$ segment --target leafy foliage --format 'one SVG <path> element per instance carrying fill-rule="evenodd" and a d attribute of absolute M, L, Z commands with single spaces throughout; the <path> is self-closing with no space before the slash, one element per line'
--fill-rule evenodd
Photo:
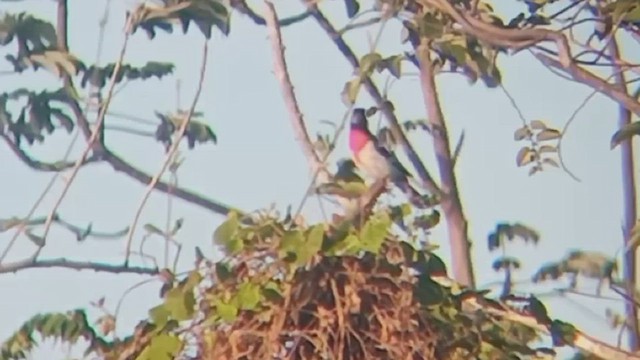
<path fill-rule="evenodd" d="M 12 92 L 0 94 L 0 134 L 10 133 L 13 137 L 14 142 L 19 146 L 24 138 L 30 146 L 36 141 L 43 142 L 45 138 L 43 133 L 52 134 L 57 127 L 54 123 L 63 128 L 69 133 L 74 129 L 74 123 L 72 119 L 63 109 L 62 105 L 68 105 L 71 99 L 63 89 L 60 89 L 52 92 L 48 91 L 35 92 L 22 88 Z M 26 105 L 23 106 L 18 117 L 14 120 L 7 107 L 9 100 L 20 100 L 26 98 Z"/>
<path fill-rule="evenodd" d="M 207 39 L 211 38 L 212 33 L 211 30 L 213 26 L 219 29 L 224 35 L 228 35 L 230 23 L 230 14 L 224 2 L 217 0 L 161 0 L 163 6 L 152 6 L 142 5 L 134 15 L 134 22 L 133 33 L 139 28 L 142 28 L 147 34 L 150 39 L 154 38 L 158 29 L 162 30 L 169 33 L 173 32 L 173 23 L 175 19 L 180 23 L 183 33 L 187 33 L 190 25 L 193 22 Z"/>
<path fill-rule="evenodd" d="M 164 144 L 167 151 L 173 142 L 172 137 L 180 127 L 182 123 L 187 120 L 188 112 L 180 111 L 176 114 L 163 114 L 156 112 L 156 116 L 160 119 L 160 123 L 156 129 L 155 136 L 156 140 Z M 208 142 L 217 143 L 217 137 L 209 125 L 205 124 L 202 119 L 202 113 L 193 113 L 188 125 L 184 134 L 190 149 L 194 148 L 196 143 L 204 143 Z"/>
<path fill-rule="evenodd" d="M 130 80 L 135 80 L 137 79 L 146 80 L 153 77 L 160 79 L 173 73 L 174 65 L 170 63 L 166 63 L 150 61 L 141 67 L 135 67 L 128 64 L 122 64 L 115 78 L 115 84 L 120 83 L 123 79 Z M 112 77 L 115 69 L 115 64 L 111 63 L 101 67 L 97 67 L 93 65 L 87 68 L 83 68 L 83 75 L 81 81 L 81 86 L 85 88 L 87 84 L 100 88 L 104 87 L 109 79 Z"/>
<path fill-rule="evenodd" d="M 43 67 L 60 76 L 64 73 L 76 75 L 83 66 L 82 62 L 71 54 L 57 48 L 56 32 L 52 24 L 26 13 L 12 14 L 6 12 L 0 22 L 0 46 L 7 46 L 15 40 L 18 50 L 16 55 L 9 54 L 5 57 L 13 65 L 15 72 L 21 72 L 28 68 L 36 69 Z"/>
<path fill-rule="evenodd" d="M 249 358 L 258 354 L 286 352 L 293 359 L 318 359 L 338 353 L 350 354 L 345 358 L 402 358 L 411 355 L 427 359 L 464 359 L 473 354 L 482 359 L 493 359 L 516 353 L 531 355 L 537 350 L 521 345 L 536 338 L 535 332 L 519 325 L 483 320 L 462 311 L 460 300 L 474 293 L 446 288 L 433 281 L 430 276 L 441 276 L 446 273 L 442 261 L 430 252 L 389 235 L 389 215 L 385 211 L 374 214 L 359 230 L 346 223 L 318 224 L 306 228 L 292 227 L 269 216 L 252 220 L 253 226 L 242 225 L 243 219 L 234 213 L 215 231 L 214 240 L 230 257 L 215 266 L 213 285 L 205 291 L 202 307 L 206 313 L 207 333 L 202 336 L 210 340 L 199 352 L 206 358 L 233 358 L 232 354 L 246 353 Z M 476 327 L 483 335 L 466 325 L 479 321 L 485 325 Z M 412 339 L 412 347 L 405 347 L 407 339 Z M 409 268 L 418 273 L 410 276 Z"/>
<path fill-rule="evenodd" d="M 536 243 L 539 241 L 540 237 L 539 233 L 535 230 L 525 225 L 518 223 L 511 224 L 503 223 L 499 223 L 493 232 L 488 235 L 488 244 L 489 252 L 505 246 L 505 241 L 512 241 L 517 238 L 521 239 L 525 242 L 531 242 Z"/>
<path fill-rule="evenodd" d="M 291 219 L 279 220 L 275 214 L 265 213 L 247 218 L 232 212 L 213 234 L 214 243 L 222 247 L 227 256 L 221 261 L 193 271 L 181 279 L 165 270 L 162 302 L 149 311 L 149 321 L 141 322 L 135 334 L 119 342 L 107 342 L 86 324 L 84 313 L 78 311 L 72 315 L 49 315 L 33 319 L 3 345 L 5 359 L 22 359 L 35 344 L 31 335 L 35 331 L 44 336 L 57 336 L 61 341 L 72 342 L 81 336 L 91 342 L 87 351 L 111 359 L 111 354 L 126 352 L 138 359 L 172 359 L 193 344 L 202 358 L 235 358 L 233 354 L 244 353 L 252 359 L 260 354 L 287 352 L 292 359 L 313 359 L 338 353 L 348 354 L 344 359 L 418 356 L 424 359 L 493 359 L 516 355 L 522 358 L 532 358 L 543 350 L 525 344 L 538 340 L 537 331 L 502 318 L 465 311 L 461 303 L 470 298 L 482 298 L 483 294 L 441 284 L 433 280 L 446 275 L 444 263 L 432 252 L 390 234 L 391 224 L 390 210 L 380 210 L 370 216 L 361 227 L 355 227 L 350 220 L 337 219 L 332 223 L 304 227 Z M 552 324 L 548 317 L 539 316 L 541 322 Z M 195 334 L 189 329 L 203 329 Z M 413 346 L 406 347 L 407 338 Z"/>
<path fill-rule="evenodd" d="M 38 343 L 35 337 L 36 333 L 43 339 L 53 339 L 71 344 L 75 344 L 80 340 L 84 340 L 88 342 L 87 353 L 97 353 L 103 355 L 107 359 L 116 359 L 118 353 L 113 351 L 121 348 L 125 344 L 131 340 L 127 339 L 121 342 L 110 342 L 101 337 L 97 333 L 88 322 L 86 314 L 83 310 L 75 310 L 65 313 L 60 313 L 40 314 L 36 315 L 22 325 L 18 331 L 3 343 L 0 349 L 0 359 L 27 359 L 29 353 Z"/>
<path fill-rule="evenodd" d="M 514 131 L 514 141 L 521 141 L 526 140 L 530 142 L 530 146 L 523 146 L 518 152 L 516 158 L 516 162 L 519 167 L 530 165 L 529 172 L 529 176 L 544 170 L 544 165 L 549 165 L 555 167 L 559 167 L 559 165 L 552 155 L 557 155 L 558 150 L 558 146 L 549 144 L 550 141 L 562 138 L 562 133 L 555 129 L 548 127 L 544 121 L 538 120 L 534 120 Z"/>
<path fill-rule="evenodd" d="M 577 276 L 581 275 L 587 278 L 595 279 L 599 280 L 598 294 L 605 280 L 611 281 L 613 276 L 617 271 L 618 268 L 616 260 L 598 252 L 582 251 L 576 250 L 571 252 L 557 262 L 550 262 L 542 266 L 533 277 L 533 282 L 538 282 L 550 280 L 556 280 L 565 275 L 569 276 L 571 289 L 577 287 Z"/>

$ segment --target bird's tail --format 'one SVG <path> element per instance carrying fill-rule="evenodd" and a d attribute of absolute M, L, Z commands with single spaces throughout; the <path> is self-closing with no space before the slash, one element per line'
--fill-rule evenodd
<path fill-rule="evenodd" d="M 423 196 L 417 191 L 411 185 L 406 179 L 394 181 L 394 183 L 408 198 L 410 203 L 414 206 L 420 209 L 425 209 L 429 207 L 429 205 Z"/>

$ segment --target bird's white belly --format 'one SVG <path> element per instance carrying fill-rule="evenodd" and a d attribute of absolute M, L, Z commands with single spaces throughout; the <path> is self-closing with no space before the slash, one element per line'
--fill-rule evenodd
<path fill-rule="evenodd" d="M 390 175 L 390 171 L 387 159 L 382 156 L 376 149 L 373 143 L 369 142 L 359 151 L 357 156 L 354 156 L 354 164 L 367 176 L 377 180 L 385 178 Z"/>

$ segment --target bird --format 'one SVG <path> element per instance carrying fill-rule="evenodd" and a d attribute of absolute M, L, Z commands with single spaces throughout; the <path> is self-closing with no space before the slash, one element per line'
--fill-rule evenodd
<path fill-rule="evenodd" d="M 355 108 L 353 112 L 350 123 L 349 140 L 349 148 L 352 154 L 353 161 L 357 168 L 367 176 L 375 180 L 388 180 L 405 193 L 413 205 L 419 208 L 427 208 L 426 202 L 420 193 L 411 186 L 409 180 L 412 176 L 393 153 L 379 143 L 378 139 L 368 130 L 368 120 L 364 108 Z"/>

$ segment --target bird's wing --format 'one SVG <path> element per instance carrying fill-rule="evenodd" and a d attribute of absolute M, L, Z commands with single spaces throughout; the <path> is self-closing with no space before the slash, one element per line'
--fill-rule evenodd
<path fill-rule="evenodd" d="M 393 170 L 398 172 L 404 176 L 408 178 L 412 177 L 412 176 L 399 160 L 394 153 L 390 151 L 384 146 L 377 144 L 378 152 L 386 158 Z"/>

